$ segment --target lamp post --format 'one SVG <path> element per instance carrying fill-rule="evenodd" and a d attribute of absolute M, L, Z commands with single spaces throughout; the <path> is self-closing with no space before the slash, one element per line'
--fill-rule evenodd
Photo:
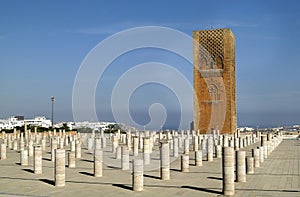
<path fill-rule="evenodd" d="M 54 105 L 55 97 L 53 96 L 51 96 L 52 106 L 52 116 L 51 114 L 52 127 L 53 129 L 54 119 Z"/>

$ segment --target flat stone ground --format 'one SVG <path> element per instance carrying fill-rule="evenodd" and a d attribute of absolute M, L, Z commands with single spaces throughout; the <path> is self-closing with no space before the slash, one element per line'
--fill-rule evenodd
<path fill-rule="evenodd" d="M 144 173 L 144 190 L 141 192 L 133 192 L 131 182 L 131 171 L 122 171 L 120 168 L 120 160 L 114 160 L 114 154 L 110 153 L 111 147 L 108 146 L 104 151 L 104 162 L 103 177 L 97 178 L 93 177 L 93 155 L 83 148 L 82 158 L 76 160 L 76 168 L 66 168 L 66 187 L 54 187 L 54 164 L 50 160 L 51 156 L 48 149 L 43 155 L 43 174 L 37 175 L 33 173 L 32 157 L 30 157 L 28 166 L 21 166 L 19 163 L 19 152 L 7 149 L 7 160 L 0 160 L 0 196 L 107 196 L 222 196 L 222 182 L 221 159 L 216 159 L 212 162 L 203 161 L 203 166 L 199 167 L 194 166 L 194 153 L 190 151 L 190 172 L 186 173 L 180 172 L 180 160 L 171 157 L 171 180 L 163 181 L 159 179 L 159 158 L 157 147 L 151 156 L 152 163 Z M 236 189 L 236 196 L 300 196 L 300 183 L 299 179 L 300 157 L 300 140 L 284 140 L 262 164 L 260 168 L 255 168 L 255 175 L 247 175 L 247 183 L 235 183 Z M 258 143 L 246 147 L 247 155 L 251 155 L 251 148 L 258 146 Z"/>

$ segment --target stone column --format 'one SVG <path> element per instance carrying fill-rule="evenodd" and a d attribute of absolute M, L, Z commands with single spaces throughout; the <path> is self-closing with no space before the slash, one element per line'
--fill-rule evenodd
<path fill-rule="evenodd" d="M 118 146 L 116 149 L 116 159 L 121 159 L 121 146 Z"/>
<path fill-rule="evenodd" d="M 207 161 L 213 161 L 213 138 L 210 136 L 207 140 Z"/>
<path fill-rule="evenodd" d="M 64 138 L 60 138 L 59 144 L 59 148 L 62 149 L 64 149 Z M 75 150 L 74 149 L 74 151 L 75 151 Z"/>
<path fill-rule="evenodd" d="M 23 166 L 27 166 L 28 164 L 28 150 L 22 150 L 20 153 L 20 164 Z"/>
<path fill-rule="evenodd" d="M 164 180 L 169 180 L 170 178 L 170 164 L 169 149 L 169 145 L 168 141 L 164 140 L 160 142 L 160 165 L 161 163 L 160 169 L 161 167 L 160 171 L 161 179 Z"/>
<path fill-rule="evenodd" d="M 25 145 L 23 137 L 21 137 L 19 143 L 19 149 L 20 151 L 24 150 Z"/>
<path fill-rule="evenodd" d="M 41 140 L 42 147 L 42 151 L 45 151 L 46 149 L 46 140 L 44 139 Z"/>
<path fill-rule="evenodd" d="M 55 186 L 65 186 L 65 150 L 63 149 L 55 149 Z"/>
<path fill-rule="evenodd" d="M 150 138 L 148 137 L 144 137 L 143 142 L 144 142 L 143 145 L 143 153 L 144 165 L 146 165 L 150 164 L 150 143 L 149 145 Z"/>
<path fill-rule="evenodd" d="M 101 138 L 95 138 L 95 149 L 102 149 L 102 142 Z"/>
<path fill-rule="evenodd" d="M 70 150 L 71 152 L 75 152 L 76 150 L 76 143 L 73 139 L 70 143 Z"/>
<path fill-rule="evenodd" d="M 102 148 L 106 148 L 106 137 L 103 135 L 101 139 L 102 141 Z"/>
<path fill-rule="evenodd" d="M 216 150 L 216 158 L 221 158 L 222 156 L 222 146 L 221 145 L 217 145 L 215 146 Z"/>
<path fill-rule="evenodd" d="M 0 154 L 0 159 L 2 160 L 6 159 L 6 145 L 5 144 L 1 144 L 1 148 L 0 151 L 1 149 Z"/>
<path fill-rule="evenodd" d="M 179 139 L 178 136 L 175 136 L 173 142 L 173 157 L 177 158 L 178 156 L 179 143 Z"/>
<path fill-rule="evenodd" d="M 189 172 L 189 155 L 185 154 L 184 154 L 182 155 L 181 156 L 181 171 L 184 172 Z"/>
<path fill-rule="evenodd" d="M 117 136 L 112 136 L 112 153 L 116 153 L 116 149 L 119 145 L 118 138 Z"/>
<path fill-rule="evenodd" d="M 239 182 L 246 182 L 246 162 L 245 158 L 246 154 L 245 151 L 236 151 L 236 181 Z"/>
<path fill-rule="evenodd" d="M 126 136 L 126 144 L 129 150 L 130 152 L 131 150 L 131 145 L 132 147 L 131 140 L 131 134 L 127 133 Z"/>
<path fill-rule="evenodd" d="M 129 150 L 127 146 L 122 146 L 122 151 L 121 155 L 122 153 L 121 160 L 121 166 L 122 170 L 129 170 Z"/>
<path fill-rule="evenodd" d="M 139 139 L 136 135 L 133 139 L 133 156 L 138 156 L 138 149 L 139 143 Z"/>
<path fill-rule="evenodd" d="M 202 166 L 202 150 L 197 150 L 199 151 L 195 151 L 195 166 Z"/>
<path fill-rule="evenodd" d="M 143 189 L 143 160 L 141 159 L 135 159 L 131 162 L 133 163 L 132 172 L 133 170 L 132 177 L 132 185 L 133 191 L 142 191 Z"/>
<path fill-rule="evenodd" d="M 143 149 L 143 137 L 140 136 L 139 139 L 139 149 Z"/>
<path fill-rule="evenodd" d="M 224 147 L 222 151 L 222 165 L 223 183 L 223 194 L 226 195 L 233 195 L 235 194 L 234 175 L 234 148 L 230 147 Z"/>
<path fill-rule="evenodd" d="M 75 157 L 77 158 L 81 158 L 81 144 L 80 140 L 76 140 L 75 147 Z"/>
<path fill-rule="evenodd" d="M 29 141 L 28 150 L 28 156 L 31 157 L 33 156 L 34 152 L 33 141 L 31 140 Z"/>
<path fill-rule="evenodd" d="M 194 142 L 194 151 L 198 151 L 199 149 L 199 145 L 198 136 L 193 136 Z"/>
<path fill-rule="evenodd" d="M 187 136 L 184 140 L 184 154 L 189 154 L 189 139 Z"/>
<path fill-rule="evenodd" d="M 264 161 L 264 147 L 260 146 L 259 148 L 260 162 L 261 163 L 265 162 Z"/>
<path fill-rule="evenodd" d="M 55 151 L 57 148 L 57 141 L 55 137 L 53 137 L 51 141 L 51 160 L 54 161 L 55 159 Z"/>
<path fill-rule="evenodd" d="M 93 153 L 94 149 L 94 140 L 91 136 L 89 139 L 88 137 L 88 143 L 87 141 L 88 145 L 88 151 L 89 153 Z"/>
<path fill-rule="evenodd" d="M 257 149 L 252 149 L 252 156 L 254 159 L 254 165 L 255 169 L 256 167 L 260 167 L 260 160 L 259 162 L 260 158 L 259 153 L 259 149 L 255 148 Z"/>
<path fill-rule="evenodd" d="M 75 168 L 75 152 L 74 151 L 70 151 L 69 153 L 68 151 L 68 167 L 71 168 Z M 74 142 L 73 140 L 72 142 Z"/>
<path fill-rule="evenodd" d="M 9 135 L 8 138 L 8 148 L 11 149 L 12 149 L 12 142 L 11 135 Z"/>
<path fill-rule="evenodd" d="M 229 140 L 227 135 L 224 135 L 223 140 L 223 147 L 229 147 Z"/>
<path fill-rule="evenodd" d="M 41 146 L 34 146 L 34 173 L 37 174 L 42 174 L 42 150 Z"/>
<path fill-rule="evenodd" d="M 240 146 L 239 145 L 239 138 L 235 137 L 234 139 L 235 145 L 235 150 L 239 150 Z"/>
<path fill-rule="evenodd" d="M 252 157 L 247 157 L 246 159 L 247 165 L 247 169 L 246 167 L 247 173 L 248 174 L 254 174 L 254 158 Z"/>
<path fill-rule="evenodd" d="M 94 152 L 94 177 L 102 177 L 103 167 L 103 151 L 100 149 L 95 149 Z"/>
<path fill-rule="evenodd" d="M 14 139 L 13 144 L 13 150 L 18 150 L 18 139 Z"/>

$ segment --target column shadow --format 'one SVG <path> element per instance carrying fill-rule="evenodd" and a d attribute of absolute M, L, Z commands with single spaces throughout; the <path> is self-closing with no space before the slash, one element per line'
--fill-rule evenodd
<path fill-rule="evenodd" d="M 78 172 L 81 174 L 89 176 L 94 176 L 94 174 L 93 173 L 85 172 Z"/>
<path fill-rule="evenodd" d="M 143 176 L 148 178 L 159 179 L 160 179 L 160 177 L 146 174 L 143 175 Z"/>
<path fill-rule="evenodd" d="M 55 186 L 55 182 L 53 180 L 45 179 L 39 179 L 39 181 L 46 183 L 50 185 Z"/>
<path fill-rule="evenodd" d="M 206 188 L 197 187 L 191 186 L 182 186 L 182 188 L 191 189 L 201 191 L 210 193 L 219 194 L 219 195 L 224 194 L 222 192 Z"/>
<path fill-rule="evenodd" d="M 22 170 L 30 173 L 34 173 L 34 170 L 30 169 L 22 169 Z"/>
<path fill-rule="evenodd" d="M 131 190 L 133 190 L 132 186 L 130 186 L 122 184 L 112 184 L 112 186 L 119 187 L 125 189 L 133 191 Z"/>

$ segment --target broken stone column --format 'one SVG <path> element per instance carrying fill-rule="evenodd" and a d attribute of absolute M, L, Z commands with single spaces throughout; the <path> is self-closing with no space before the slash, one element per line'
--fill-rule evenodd
<path fill-rule="evenodd" d="M 131 135 L 132 134 L 128 133 L 126 135 L 126 144 L 129 150 L 130 152 L 131 150 L 132 144 L 131 139 Z"/>
<path fill-rule="evenodd" d="M 102 142 L 101 138 L 95 138 L 95 149 L 102 149 Z"/>
<path fill-rule="evenodd" d="M 68 154 L 68 167 L 71 168 L 75 168 L 75 152 L 73 151 L 69 151 Z"/>
<path fill-rule="evenodd" d="M 234 145 L 235 150 L 239 150 L 240 146 L 239 145 L 239 138 L 234 138 L 235 147 Z"/>
<path fill-rule="evenodd" d="M 179 139 L 178 136 L 175 136 L 173 142 L 173 157 L 177 158 L 178 156 L 179 143 Z"/>
<path fill-rule="evenodd" d="M 169 148 L 169 144 L 167 140 L 162 140 L 160 143 L 160 165 L 161 163 L 160 169 L 161 167 L 160 171 L 161 179 L 164 180 L 169 180 L 170 178 L 170 165 Z"/>
<path fill-rule="evenodd" d="M 23 166 L 27 166 L 28 164 L 28 150 L 22 150 L 20 153 L 20 164 Z"/>
<path fill-rule="evenodd" d="M 103 167 L 103 151 L 100 149 L 95 149 L 94 154 L 94 177 L 102 177 Z"/>
<path fill-rule="evenodd" d="M 216 150 L 216 158 L 221 158 L 222 156 L 222 146 L 221 145 L 217 145 L 215 146 Z"/>
<path fill-rule="evenodd" d="M 93 153 L 94 151 L 94 138 L 90 137 L 89 139 L 88 137 L 88 143 L 87 141 L 88 145 L 88 151 L 89 153 Z"/>
<path fill-rule="evenodd" d="M 5 144 L 1 144 L 0 155 L 0 159 L 2 160 L 6 159 L 6 145 Z"/>
<path fill-rule="evenodd" d="M 199 151 L 195 151 L 195 166 L 202 166 L 202 150 L 197 150 Z"/>
<path fill-rule="evenodd" d="M 212 136 L 209 136 L 207 140 L 207 161 L 213 161 L 213 140 Z"/>
<path fill-rule="evenodd" d="M 189 154 L 189 139 L 187 136 L 184 140 L 184 154 Z"/>
<path fill-rule="evenodd" d="M 129 170 L 129 150 L 127 146 L 122 146 L 121 153 L 122 151 L 121 155 L 122 153 L 121 158 L 121 166 L 122 170 Z"/>
<path fill-rule="evenodd" d="M 116 159 L 121 159 L 121 146 L 118 146 L 116 149 Z"/>
<path fill-rule="evenodd" d="M 193 146 L 194 150 L 194 151 L 198 151 L 199 149 L 199 145 L 198 136 L 193 136 L 194 142 L 194 148 Z"/>
<path fill-rule="evenodd" d="M 112 153 L 116 153 L 116 149 L 119 145 L 119 140 L 117 136 L 112 136 Z"/>
<path fill-rule="evenodd" d="M 223 138 L 223 147 L 229 147 L 229 140 L 227 135 L 226 134 Z"/>
<path fill-rule="evenodd" d="M 65 186 L 65 150 L 63 149 L 55 149 L 55 186 L 61 187 L 59 186 Z"/>
<path fill-rule="evenodd" d="M 260 146 L 259 148 L 260 162 L 261 163 L 265 162 L 264 161 L 264 147 Z"/>
<path fill-rule="evenodd" d="M 103 134 L 103 137 L 101 137 L 102 143 L 102 148 L 106 148 L 106 138 Z"/>
<path fill-rule="evenodd" d="M 230 147 L 224 147 L 222 151 L 222 165 L 223 183 L 223 194 L 226 195 L 234 195 L 235 193 L 234 176 L 234 148 Z"/>
<path fill-rule="evenodd" d="M 42 147 L 42 151 L 45 151 L 46 149 L 46 140 L 44 139 L 41 140 Z"/>
<path fill-rule="evenodd" d="M 59 148 L 62 149 L 64 149 L 64 138 L 60 138 L 59 144 Z M 75 151 L 75 150 L 74 149 L 74 151 Z"/>
<path fill-rule="evenodd" d="M 150 164 L 150 143 L 149 145 L 150 138 L 148 137 L 144 137 L 143 142 L 144 142 L 143 145 L 143 153 L 144 165 L 146 165 Z"/>
<path fill-rule="evenodd" d="M 245 155 L 246 157 L 246 152 L 244 151 L 236 151 L 236 181 L 239 182 L 246 182 L 246 160 Z"/>
<path fill-rule="evenodd" d="M 57 141 L 56 137 L 53 137 L 51 141 L 51 161 L 54 161 L 55 159 L 55 151 L 57 148 Z"/>
<path fill-rule="evenodd" d="M 181 171 L 184 172 L 189 172 L 189 155 L 185 154 L 184 154 L 182 155 L 181 156 Z"/>
<path fill-rule="evenodd" d="M 25 144 L 23 137 L 21 137 L 19 143 L 19 149 L 20 151 L 24 150 Z"/>
<path fill-rule="evenodd" d="M 252 157 L 248 157 L 246 158 L 247 168 L 246 167 L 247 174 L 254 174 L 254 158 Z"/>
<path fill-rule="evenodd" d="M 28 144 L 28 156 L 31 157 L 33 156 L 33 142 L 31 139 Z"/>
<path fill-rule="evenodd" d="M 132 174 L 132 185 L 133 191 L 142 191 L 143 189 L 143 173 L 144 169 L 143 164 L 143 160 L 141 159 L 135 159 L 131 162 L 133 163 L 132 168 L 133 173 Z"/>
<path fill-rule="evenodd" d="M 75 157 L 77 158 L 81 158 L 81 144 L 80 140 L 76 140 L 75 147 Z"/>
<path fill-rule="evenodd" d="M 260 161 L 259 150 L 257 147 L 256 149 L 252 149 L 252 156 L 254 159 L 254 166 L 255 168 L 260 167 L 260 163 L 259 159 Z"/>
<path fill-rule="evenodd" d="M 136 135 L 133 139 L 133 156 L 138 156 L 138 149 L 139 143 L 139 139 Z"/>
<path fill-rule="evenodd" d="M 33 163 L 34 167 L 34 173 L 37 174 L 42 174 L 42 150 L 41 146 L 36 145 L 38 146 L 34 146 L 34 165 Z"/>

